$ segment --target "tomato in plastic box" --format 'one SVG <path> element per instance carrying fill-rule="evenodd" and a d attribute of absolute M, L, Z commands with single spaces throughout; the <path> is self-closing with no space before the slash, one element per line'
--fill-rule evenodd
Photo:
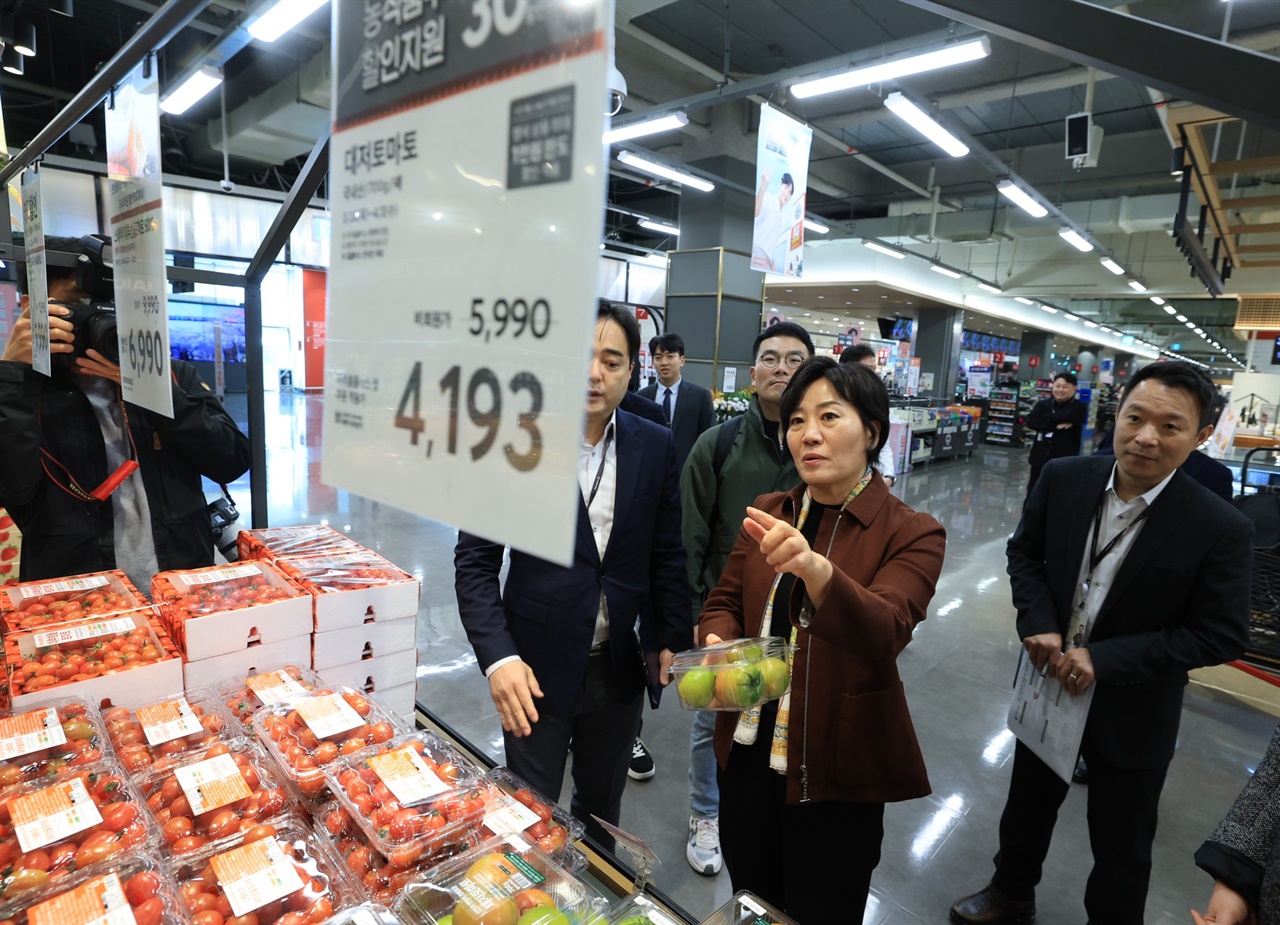
<path fill-rule="evenodd" d="M 126 616 L 102 621 L 85 621 L 63 625 L 51 630 L 9 634 L 5 641 L 11 692 L 14 697 L 155 663 L 169 657 L 159 639 L 145 620 L 139 625 L 135 618 Z"/>
<path fill-rule="evenodd" d="M 242 680 L 221 684 L 218 689 L 219 695 L 229 713 L 245 727 L 249 729 L 254 714 L 263 707 L 274 703 L 283 702 L 305 694 L 323 685 L 320 679 L 311 669 L 294 665 L 287 665 L 279 669 L 258 673 Z"/>
<path fill-rule="evenodd" d="M 78 919 L 88 904 L 96 903 L 110 915 L 121 916 L 121 911 L 126 904 L 135 925 L 183 925 L 185 919 L 174 885 L 158 860 L 139 853 L 129 853 L 115 860 L 108 872 L 79 872 L 57 881 L 54 887 L 22 894 L 0 907 L 0 925 L 65 925 Z"/>
<path fill-rule="evenodd" d="M 162 698 L 133 710 L 127 708 L 111 706 L 109 701 L 104 701 L 102 718 L 117 758 L 130 774 L 146 773 L 155 763 L 180 756 L 229 738 L 233 726 L 211 691 L 197 688 Z"/>
<path fill-rule="evenodd" d="M 51 777 L 66 768 L 88 765 L 102 760 L 106 739 L 98 711 L 80 699 L 64 698 L 46 703 L 35 709 L 0 710 L 0 754 L 10 756 L 0 761 L 0 787 Z"/>

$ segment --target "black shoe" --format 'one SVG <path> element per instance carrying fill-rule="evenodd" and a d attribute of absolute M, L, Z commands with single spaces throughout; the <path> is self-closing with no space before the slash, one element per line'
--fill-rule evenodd
<path fill-rule="evenodd" d="M 1089 774 L 1085 759 L 1079 757 L 1074 769 L 1072 776 L 1072 782 L 1078 784 L 1087 785 L 1089 781 Z"/>
<path fill-rule="evenodd" d="M 634 741 L 628 772 L 629 777 L 636 780 L 648 780 L 656 775 L 656 767 L 653 758 L 641 739 L 637 737 Z"/>
<path fill-rule="evenodd" d="M 1031 925 L 1036 917 L 1034 900 L 1018 901 L 1007 895 L 990 883 L 982 891 L 960 899 L 950 907 L 950 920 L 957 925 Z"/>

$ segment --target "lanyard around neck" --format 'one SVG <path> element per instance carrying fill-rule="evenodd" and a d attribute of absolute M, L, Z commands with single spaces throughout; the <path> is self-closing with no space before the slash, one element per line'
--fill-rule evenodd
<path fill-rule="evenodd" d="M 1130 530 L 1144 520 L 1150 510 L 1150 505 L 1146 506 L 1138 516 L 1107 543 L 1100 553 L 1097 547 L 1102 521 L 1102 510 L 1106 503 L 1104 495 L 1095 512 L 1093 537 L 1091 541 L 1089 574 L 1087 582 L 1091 583 L 1092 576 L 1097 567 L 1114 549 Z"/>
<path fill-rule="evenodd" d="M 586 505 L 588 510 L 597 494 L 601 483 L 604 469 L 607 463 L 607 457 L 613 438 L 614 430 L 612 424 L 608 428 L 605 437 L 601 459 Z"/>

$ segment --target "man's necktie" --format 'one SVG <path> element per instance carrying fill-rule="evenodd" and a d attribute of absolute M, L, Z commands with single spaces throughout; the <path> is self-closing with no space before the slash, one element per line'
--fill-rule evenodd
<path fill-rule="evenodd" d="M 666 424 L 670 427 L 672 421 L 671 410 L 671 388 L 666 388 L 663 395 L 662 408 Z"/>

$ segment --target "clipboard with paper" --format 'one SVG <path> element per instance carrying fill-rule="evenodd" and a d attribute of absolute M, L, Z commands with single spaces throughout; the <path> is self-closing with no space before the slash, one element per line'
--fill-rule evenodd
<path fill-rule="evenodd" d="M 1092 684 L 1085 692 L 1074 696 L 1068 693 L 1053 675 L 1040 675 L 1031 662 L 1025 649 L 1020 655 L 1008 717 L 1008 727 L 1015 736 L 1061 778 L 1069 783 L 1076 763 L 1095 688 Z"/>

